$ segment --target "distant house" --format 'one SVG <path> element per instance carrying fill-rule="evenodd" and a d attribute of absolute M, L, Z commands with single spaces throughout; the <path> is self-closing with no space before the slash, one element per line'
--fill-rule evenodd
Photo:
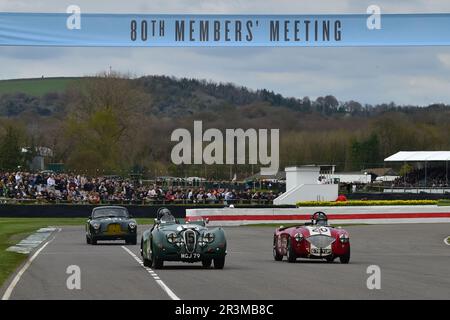
<path fill-rule="evenodd" d="M 29 164 L 30 170 L 35 171 L 41 171 L 45 169 L 45 159 L 53 157 L 53 150 L 47 147 L 43 147 L 41 146 L 39 147 L 35 147 L 34 157 L 31 159 Z M 28 153 L 32 152 L 30 147 L 25 147 L 21 149 L 22 153 Z"/>
<path fill-rule="evenodd" d="M 372 175 L 372 178 L 374 182 L 379 182 L 377 183 L 393 181 L 397 179 L 399 177 L 397 173 L 391 168 L 370 168 L 368 169 L 362 170 L 362 172 L 367 172 L 367 173 Z"/>
<path fill-rule="evenodd" d="M 273 175 L 262 175 L 259 173 L 253 175 L 246 178 L 245 181 L 278 181 L 285 180 L 286 178 L 286 174 L 284 171 L 280 171 Z"/>
<path fill-rule="evenodd" d="M 398 174 L 391 168 L 369 168 L 361 171 L 362 172 L 366 172 L 375 176 L 375 178 L 381 176 L 397 176 Z"/>

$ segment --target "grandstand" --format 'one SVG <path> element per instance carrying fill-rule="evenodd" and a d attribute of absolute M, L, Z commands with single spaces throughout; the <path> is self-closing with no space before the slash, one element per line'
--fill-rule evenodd
<path fill-rule="evenodd" d="M 450 180 L 449 171 L 450 151 L 401 151 L 384 159 L 385 162 L 391 162 L 403 163 L 404 172 L 401 177 L 393 181 L 391 187 L 384 190 L 386 192 L 433 193 L 450 193 L 450 189 L 449 180 Z"/>

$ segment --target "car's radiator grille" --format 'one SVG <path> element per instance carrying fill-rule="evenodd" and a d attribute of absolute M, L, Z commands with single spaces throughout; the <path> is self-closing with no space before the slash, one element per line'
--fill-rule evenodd
<path fill-rule="evenodd" d="M 314 235 L 307 238 L 305 239 L 314 246 L 318 248 L 325 248 L 331 245 L 335 240 L 334 238 L 326 235 Z"/>
<path fill-rule="evenodd" d="M 197 240 L 197 236 L 195 231 L 191 229 L 186 229 L 188 230 L 185 230 L 183 235 L 185 244 L 186 246 L 186 250 L 188 253 L 192 253 L 195 249 Z"/>

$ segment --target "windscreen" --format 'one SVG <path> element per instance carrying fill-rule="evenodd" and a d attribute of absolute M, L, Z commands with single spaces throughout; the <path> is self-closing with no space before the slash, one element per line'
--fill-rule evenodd
<path fill-rule="evenodd" d="M 99 209 L 96 209 L 93 213 L 91 218 L 96 219 L 106 217 L 121 217 L 125 218 L 129 216 L 127 210 L 123 208 L 103 208 Z"/>

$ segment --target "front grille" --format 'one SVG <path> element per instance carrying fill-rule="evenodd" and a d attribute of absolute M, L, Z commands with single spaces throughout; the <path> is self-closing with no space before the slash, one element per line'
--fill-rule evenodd
<path fill-rule="evenodd" d="M 329 236 L 323 235 L 314 235 L 307 238 L 306 239 L 307 241 L 317 248 L 325 248 L 331 245 L 335 240 L 334 238 Z"/>
<path fill-rule="evenodd" d="M 185 230 L 183 235 L 186 248 L 186 250 L 188 253 L 192 253 L 195 249 L 197 240 L 197 236 L 195 231 L 191 229 L 186 229 L 188 230 Z"/>

